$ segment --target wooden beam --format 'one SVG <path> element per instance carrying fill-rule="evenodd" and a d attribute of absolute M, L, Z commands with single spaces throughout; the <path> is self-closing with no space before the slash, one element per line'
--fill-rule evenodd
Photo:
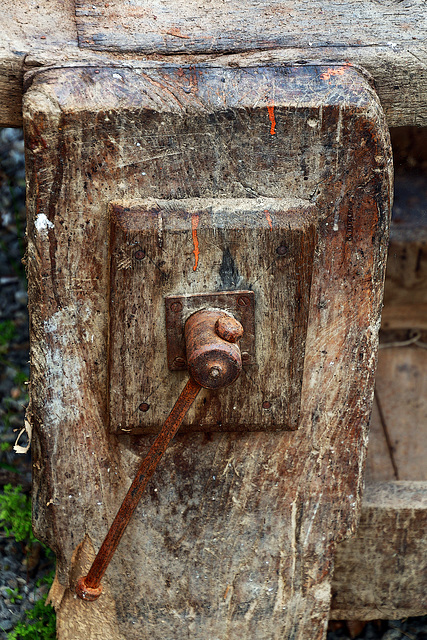
<path fill-rule="evenodd" d="M 391 6 L 371 0 L 363 3 L 339 0 L 330 3 L 295 1 L 291 8 L 283 2 L 243 0 L 239 3 L 227 3 L 227 13 L 223 9 L 224 5 L 216 0 L 198 14 L 197 5 L 179 0 L 169 3 L 157 1 L 152 7 L 126 5 L 118 0 L 111 2 L 106 6 L 78 0 L 75 9 L 74 0 L 40 0 L 36 6 L 26 0 L 4 0 L 2 8 L 3 31 L 5 35 L 0 46 L 0 126 L 21 126 L 22 77 L 25 71 L 40 66 L 95 64 L 116 64 L 129 67 L 153 60 L 180 63 L 193 63 L 210 60 L 216 65 L 244 66 L 271 62 L 296 63 L 319 62 L 337 63 L 344 61 L 364 67 L 373 77 L 389 126 L 412 125 L 427 126 L 426 98 L 427 94 L 427 50 L 425 44 L 427 18 L 422 0 L 416 0 L 407 7 L 401 3 Z"/>
<path fill-rule="evenodd" d="M 360 524 L 354 537 L 337 546 L 332 592 L 331 619 L 395 619 L 425 614 L 427 607 L 427 539 L 425 532 L 427 524 L 427 482 L 385 482 L 366 486 Z"/>
<path fill-rule="evenodd" d="M 352 48 L 384 46 L 400 52 L 417 43 L 424 44 L 427 22 L 424 0 L 413 0 L 409 3 L 391 3 L 384 0 L 328 0 L 297 0 L 291 3 L 280 0 L 244 0 L 224 3 L 220 0 L 213 0 L 207 5 L 197 0 L 144 0 L 127 4 L 120 0 L 111 0 L 107 3 L 91 0 L 76 0 L 76 21 L 80 47 L 114 52 L 163 53 L 229 53 L 241 51 L 271 49 L 281 47 L 302 49 L 344 47 Z"/>
<path fill-rule="evenodd" d="M 0 126 L 22 126 L 22 82 L 27 57 L 34 54 L 36 58 L 47 53 L 50 65 L 54 63 L 60 50 L 66 48 L 77 49 L 77 37 L 74 13 L 74 0 L 40 0 L 36 3 L 28 0 L 3 0 L 1 9 L 2 37 L 0 45 Z"/>

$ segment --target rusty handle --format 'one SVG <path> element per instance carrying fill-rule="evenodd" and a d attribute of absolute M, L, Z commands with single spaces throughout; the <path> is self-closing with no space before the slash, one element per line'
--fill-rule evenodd
<path fill-rule="evenodd" d="M 153 474 L 171 439 L 173 438 L 188 410 L 200 391 L 201 386 L 190 378 L 165 422 L 159 434 L 156 438 L 147 455 L 142 462 L 117 514 L 87 575 L 79 579 L 76 586 L 76 593 L 82 599 L 91 601 L 97 599 L 102 592 L 101 580 L 110 562 L 123 534 L 148 482 Z"/>
<path fill-rule="evenodd" d="M 239 347 L 236 343 L 243 333 L 243 328 L 235 319 L 220 311 L 207 311 L 203 310 L 188 318 L 185 328 L 190 377 L 147 455 L 141 463 L 135 477 L 87 575 L 79 579 L 76 585 L 76 593 L 82 599 L 88 601 L 96 600 L 102 592 L 101 580 L 145 489 L 168 445 L 178 430 L 186 414 L 202 387 L 217 388 L 231 384 L 241 372 L 241 360 Z"/>

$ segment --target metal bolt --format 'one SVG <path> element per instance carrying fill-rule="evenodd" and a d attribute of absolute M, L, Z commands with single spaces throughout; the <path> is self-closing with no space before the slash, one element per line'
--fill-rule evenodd
<path fill-rule="evenodd" d="M 136 260 L 140 260 L 144 259 L 146 255 L 145 250 L 141 249 L 140 249 L 135 252 L 134 257 Z"/>
<path fill-rule="evenodd" d="M 284 245 L 280 245 L 276 250 L 276 251 L 279 256 L 283 256 L 287 254 L 288 252 L 288 250 L 286 246 Z"/>
<path fill-rule="evenodd" d="M 180 368 L 185 368 L 187 363 L 185 359 L 181 357 L 176 357 L 173 362 L 174 366 Z"/>
<path fill-rule="evenodd" d="M 251 359 L 251 354 L 245 351 L 241 353 L 242 362 L 244 363 L 248 363 Z"/>
<path fill-rule="evenodd" d="M 209 372 L 209 376 L 213 378 L 217 378 L 220 374 L 221 373 L 219 368 L 217 367 L 212 367 L 210 371 Z"/>
<path fill-rule="evenodd" d="M 145 412 L 149 410 L 150 406 L 148 403 L 144 402 L 139 405 L 139 410 L 143 412 Z"/>
<path fill-rule="evenodd" d="M 245 307 L 250 306 L 250 299 L 246 296 L 240 296 L 237 301 L 237 302 L 239 306 L 243 306 Z"/>
<path fill-rule="evenodd" d="M 173 302 L 170 307 L 171 311 L 175 313 L 177 313 L 181 311 L 182 309 L 182 304 L 179 302 Z"/>
<path fill-rule="evenodd" d="M 271 407 L 271 403 L 268 401 L 264 401 L 262 404 L 262 408 L 265 409 L 270 409 Z"/>

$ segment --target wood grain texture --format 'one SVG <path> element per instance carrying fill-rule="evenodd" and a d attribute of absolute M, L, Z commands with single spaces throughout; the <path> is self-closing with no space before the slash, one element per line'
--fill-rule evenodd
<path fill-rule="evenodd" d="M 215 392 L 206 390 L 185 416 L 181 431 L 232 431 L 296 429 L 299 421 L 307 326 L 318 211 L 307 201 L 260 198 L 219 198 L 214 199 L 198 198 L 174 200 L 123 201 L 110 205 L 111 286 L 110 291 L 109 383 L 110 429 L 130 433 L 156 433 L 168 415 L 188 375 L 187 371 L 169 372 L 167 356 L 165 306 L 165 296 L 251 289 L 255 295 L 255 349 L 251 363 L 244 367 L 241 376 L 229 387 Z M 201 135 L 197 150 L 199 157 L 208 154 L 203 142 L 211 145 L 211 137 Z M 148 412 L 138 410 L 141 403 L 149 406 Z M 136 251 L 143 251 L 143 259 L 135 259 Z M 236 314 L 234 308 L 226 307 L 227 311 Z M 246 350 L 243 338 L 240 349 Z M 280 247 L 284 255 L 276 253 Z"/>
<path fill-rule="evenodd" d="M 210 2 L 207 9 L 205 4 L 182 2 L 158 2 L 150 7 L 126 4 L 118 0 L 108 3 L 81 3 L 76 5 L 76 14 L 73 0 L 42 0 L 32 3 L 22 0 L 3 0 L 2 7 L 3 40 L 0 44 L 0 124 L 4 126 L 20 126 L 22 122 L 22 74 L 29 69 L 62 65 L 98 65 L 139 66 L 138 57 L 151 57 L 155 60 L 171 60 L 176 64 L 191 64 L 221 57 L 225 65 L 240 65 L 241 57 L 234 52 L 244 50 L 244 64 L 291 63 L 324 62 L 333 65 L 347 61 L 365 68 L 372 74 L 389 126 L 411 125 L 426 126 L 427 58 L 425 41 L 426 19 L 422 0 L 411 2 L 359 2 L 340 0 L 327 4 L 300 0 L 290 3 L 252 2 L 226 3 Z M 179 28 L 186 37 L 179 37 Z"/>
<path fill-rule="evenodd" d="M 408 209 L 411 213 L 401 217 L 392 227 L 387 268 L 387 276 L 384 297 L 384 310 L 382 324 L 382 329 L 427 329 L 427 209 L 426 205 L 427 189 L 427 181 L 418 179 L 417 182 L 411 181 L 408 196 L 411 200 L 408 204 Z"/>
<path fill-rule="evenodd" d="M 334 545 L 354 529 L 361 497 L 362 471 L 372 397 L 391 196 L 391 166 L 389 140 L 380 105 L 370 85 L 352 67 L 331 75 L 327 67 L 238 69 L 165 67 L 135 71 L 112 68 L 55 69 L 36 74 L 25 98 L 25 128 L 29 185 L 28 263 L 31 316 L 31 404 L 29 410 L 34 436 L 34 522 L 37 535 L 53 547 L 58 557 L 58 582 L 66 589 L 58 608 L 59 629 L 68 628 L 62 637 L 91 633 L 86 604 L 71 598 L 75 576 L 85 569 L 76 548 L 86 539 L 86 550 L 98 549 L 139 461 L 151 445 L 151 436 L 114 436 L 107 429 L 107 366 L 109 310 L 108 243 L 108 202 L 132 198 L 300 198 L 313 203 L 321 210 L 310 300 L 300 428 L 293 432 L 182 434 L 175 439 L 134 517 L 104 580 L 115 605 L 115 620 L 99 621 L 99 634 L 107 640 L 153 638 L 288 638 L 321 640 L 324 636 L 329 612 L 330 578 Z M 205 155 L 196 154 L 203 135 L 212 141 Z M 272 137 L 269 110 L 274 105 L 276 134 Z M 101 597 L 90 611 L 103 606 Z"/>
<path fill-rule="evenodd" d="M 427 539 L 425 533 L 427 521 L 427 482 L 392 482 L 369 485 L 365 489 L 361 520 L 354 538 L 337 546 L 332 592 L 331 619 L 398 619 L 410 616 L 424 615 L 427 608 Z"/>
<path fill-rule="evenodd" d="M 215 0 L 202 4 L 196 0 L 176 0 L 172 3 L 162 0 L 134 0 L 131 4 L 116 0 L 105 3 L 100 1 L 76 0 L 76 17 L 80 46 L 100 50 L 149 53 L 209 53 L 246 51 L 252 49 L 291 47 L 309 49 L 313 47 L 357 47 L 366 46 L 413 47 L 415 41 L 425 45 L 427 19 L 423 0 L 413 0 L 409 3 L 367 0 L 363 2 L 335 0 L 325 3 L 318 0 L 299 0 L 291 2 L 280 0 L 245 0 L 224 4 Z"/>
<path fill-rule="evenodd" d="M 392 481 L 397 479 L 397 468 L 393 466 L 392 455 L 380 412 L 375 397 L 373 405 L 370 426 L 369 440 L 365 470 L 365 482 L 371 484 L 378 482 Z M 378 377 L 378 368 L 377 370 L 377 379 Z"/>
<path fill-rule="evenodd" d="M 376 390 L 389 436 L 393 456 L 399 480 L 427 481 L 427 374 L 427 349 L 412 347 L 406 347 L 382 349 L 378 365 L 378 377 L 376 385 Z"/>
<path fill-rule="evenodd" d="M 47 53 L 50 65 L 55 58 L 55 51 L 65 48 L 72 48 L 77 49 L 77 36 L 74 12 L 74 0 L 42 0 L 33 3 L 27 0 L 3 0 L 1 6 L 1 15 L 2 37 L 0 44 L 0 126 L 22 126 L 22 87 L 24 70 L 28 56 L 39 52 L 42 56 Z"/>

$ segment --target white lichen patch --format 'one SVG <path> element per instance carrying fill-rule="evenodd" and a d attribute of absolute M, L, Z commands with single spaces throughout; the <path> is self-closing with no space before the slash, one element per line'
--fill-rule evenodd
<path fill-rule="evenodd" d="M 38 232 L 41 232 L 46 230 L 50 228 L 54 228 L 54 224 L 48 219 L 46 215 L 42 213 L 38 215 L 35 221 L 35 227 Z"/>

